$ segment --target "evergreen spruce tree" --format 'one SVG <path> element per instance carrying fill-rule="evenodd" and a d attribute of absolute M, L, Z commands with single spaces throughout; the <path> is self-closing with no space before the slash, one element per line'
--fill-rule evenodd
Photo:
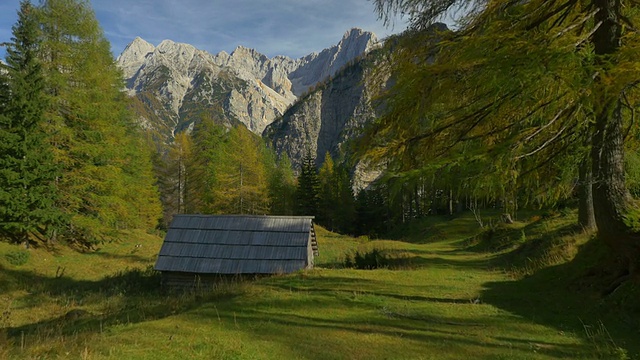
<path fill-rule="evenodd" d="M 384 189 L 373 184 L 372 188 L 359 190 L 355 200 L 355 234 L 376 237 L 387 231 L 387 227 L 389 220 L 389 215 L 387 212 L 388 205 L 384 196 Z"/>
<path fill-rule="evenodd" d="M 334 174 L 334 196 L 337 201 L 334 213 L 335 218 L 334 222 L 339 232 L 346 234 L 355 234 L 356 210 L 356 205 L 355 196 L 353 190 L 353 185 L 350 173 L 348 169 L 345 165 L 339 165 L 335 167 Z"/>
<path fill-rule="evenodd" d="M 41 65 L 37 56 L 40 49 L 40 31 L 35 9 L 29 1 L 22 1 L 18 15 L 18 21 L 13 27 L 13 41 L 7 45 L 7 63 L 0 70 L 0 231 L 18 241 L 28 240 L 29 234 L 43 234 L 49 239 L 54 236 L 63 219 L 62 213 L 55 207 L 57 192 L 54 183 L 59 174 L 58 169 L 54 162 L 53 153 L 43 129 L 44 115 L 46 104 L 44 93 L 44 79 Z"/>
<path fill-rule="evenodd" d="M 302 160 L 302 164 L 298 178 L 298 182 L 296 190 L 296 214 L 304 216 L 318 216 L 319 200 L 319 179 L 315 164 L 315 159 L 312 155 L 310 150 L 307 150 L 307 152 Z"/>
<path fill-rule="evenodd" d="M 318 201 L 317 222 L 332 231 L 336 231 L 336 211 L 340 204 L 340 200 L 337 196 L 336 189 L 334 161 L 328 151 L 325 155 L 324 161 L 318 172 L 319 189 L 318 196 Z"/>
<path fill-rule="evenodd" d="M 355 200 L 353 193 L 351 178 L 348 168 L 344 165 L 336 165 L 328 151 L 323 163 L 318 172 L 318 180 L 319 184 L 318 201 L 317 222 L 331 230 L 336 232 L 353 234 L 355 230 L 355 219 L 356 215 Z"/>

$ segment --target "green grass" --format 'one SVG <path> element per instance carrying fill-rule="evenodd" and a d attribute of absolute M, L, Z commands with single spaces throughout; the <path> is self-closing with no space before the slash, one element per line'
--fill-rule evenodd
<path fill-rule="evenodd" d="M 130 239 L 104 245 L 96 253 L 80 254 L 61 247 L 54 250 L 32 249 L 26 264 L 16 266 L 0 256 L 0 358 L 139 359 L 606 359 L 639 358 L 638 284 L 629 282 L 608 297 L 600 296 L 595 286 L 604 276 L 585 277 L 601 250 L 598 245 L 571 229 L 574 215 L 523 222 L 497 229 L 491 237 L 484 236 L 471 214 L 453 219 L 429 219 L 406 230 L 405 240 L 373 240 L 341 236 L 317 227 L 320 254 L 314 270 L 241 282 L 229 281 L 214 291 L 171 296 L 158 291 L 159 275 L 149 269 L 162 242 L 159 238 L 144 234 L 132 234 Z M 373 270 L 344 269 L 345 254 L 375 248 L 402 259 L 402 266 Z M 16 246 L 0 243 L 0 255 L 18 250 Z"/>

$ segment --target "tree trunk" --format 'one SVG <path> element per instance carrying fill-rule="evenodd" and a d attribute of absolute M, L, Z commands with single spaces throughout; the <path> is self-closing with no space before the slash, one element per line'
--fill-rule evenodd
<path fill-rule="evenodd" d="M 422 217 L 421 207 L 420 194 L 418 189 L 418 185 L 414 185 L 414 196 L 415 200 L 416 216 L 418 218 Z"/>
<path fill-rule="evenodd" d="M 579 199 L 578 222 L 585 231 L 592 231 L 597 229 L 593 205 L 593 192 L 592 169 L 589 159 L 585 158 L 579 166 L 579 176 L 578 187 Z"/>
<path fill-rule="evenodd" d="M 637 222 L 638 210 L 634 208 L 633 201 L 626 187 L 625 182 L 622 117 L 620 111 L 620 105 L 613 103 L 614 111 L 605 109 L 599 114 L 597 119 L 592 152 L 594 182 L 593 189 L 593 199 L 594 213 L 599 237 L 607 243 L 625 262 L 631 272 L 635 271 L 640 257 L 640 236 L 632 229 L 630 221 Z"/>
<path fill-rule="evenodd" d="M 453 192 L 451 188 L 449 189 L 448 202 L 448 211 L 450 216 L 454 214 L 453 207 Z"/>
<path fill-rule="evenodd" d="M 640 257 L 640 236 L 631 225 L 638 222 L 639 211 L 634 205 L 625 183 L 623 121 L 619 99 L 620 94 L 610 92 L 604 79 L 614 57 L 620 46 L 621 34 L 620 16 L 621 12 L 621 0 L 593 0 L 593 5 L 601 10 L 595 15 L 594 21 L 601 24 L 593 35 L 593 43 L 596 56 L 596 65 L 600 72 L 595 83 L 593 103 L 596 110 L 595 129 L 592 141 L 592 167 L 594 180 L 593 193 L 594 214 L 599 232 L 598 236 L 610 246 L 619 257 L 623 259 L 630 273 L 635 273 Z"/>

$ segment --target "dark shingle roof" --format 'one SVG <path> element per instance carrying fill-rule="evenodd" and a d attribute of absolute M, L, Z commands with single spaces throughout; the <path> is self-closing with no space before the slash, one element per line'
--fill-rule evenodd
<path fill-rule="evenodd" d="M 168 231 L 156 262 L 155 269 L 161 271 L 225 274 L 258 274 L 289 273 L 305 268 L 311 259 L 307 259 L 309 236 L 312 236 L 313 250 L 318 251 L 311 217 L 258 216 L 224 215 L 175 215 Z"/>

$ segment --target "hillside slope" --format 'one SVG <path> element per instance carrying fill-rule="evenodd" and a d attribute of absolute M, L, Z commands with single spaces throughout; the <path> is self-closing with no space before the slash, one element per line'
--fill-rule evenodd
<path fill-rule="evenodd" d="M 582 256 L 570 257 L 521 277 L 500 267 L 516 251 L 543 238 L 565 238 L 558 231 L 575 222 L 575 217 L 533 218 L 515 225 L 513 230 L 526 235 L 498 252 L 478 249 L 479 229 L 471 213 L 455 219 L 429 218 L 417 227 L 410 240 L 373 240 L 344 237 L 318 228 L 319 256 L 316 270 L 245 281 L 222 282 L 216 290 L 181 295 L 161 293 L 158 274 L 143 269 L 161 242 L 148 238 L 139 247 L 130 239 L 118 244 L 107 244 L 95 253 L 48 252 L 43 249 L 32 249 L 25 265 L 14 265 L 6 255 L 24 250 L 0 243 L 0 287 L 4 311 L 0 323 L 0 358 L 173 359 L 263 359 L 286 358 L 326 359 L 416 358 L 433 359 L 621 359 L 640 355 L 637 333 L 640 327 L 632 283 L 621 289 L 612 297 L 599 297 L 594 289 L 574 287 L 587 265 Z M 390 262 L 380 270 L 343 269 L 345 254 L 368 253 L 377 248 Z M 577 246 L 589 246 L 588 237 L 568 234 Z"/>

